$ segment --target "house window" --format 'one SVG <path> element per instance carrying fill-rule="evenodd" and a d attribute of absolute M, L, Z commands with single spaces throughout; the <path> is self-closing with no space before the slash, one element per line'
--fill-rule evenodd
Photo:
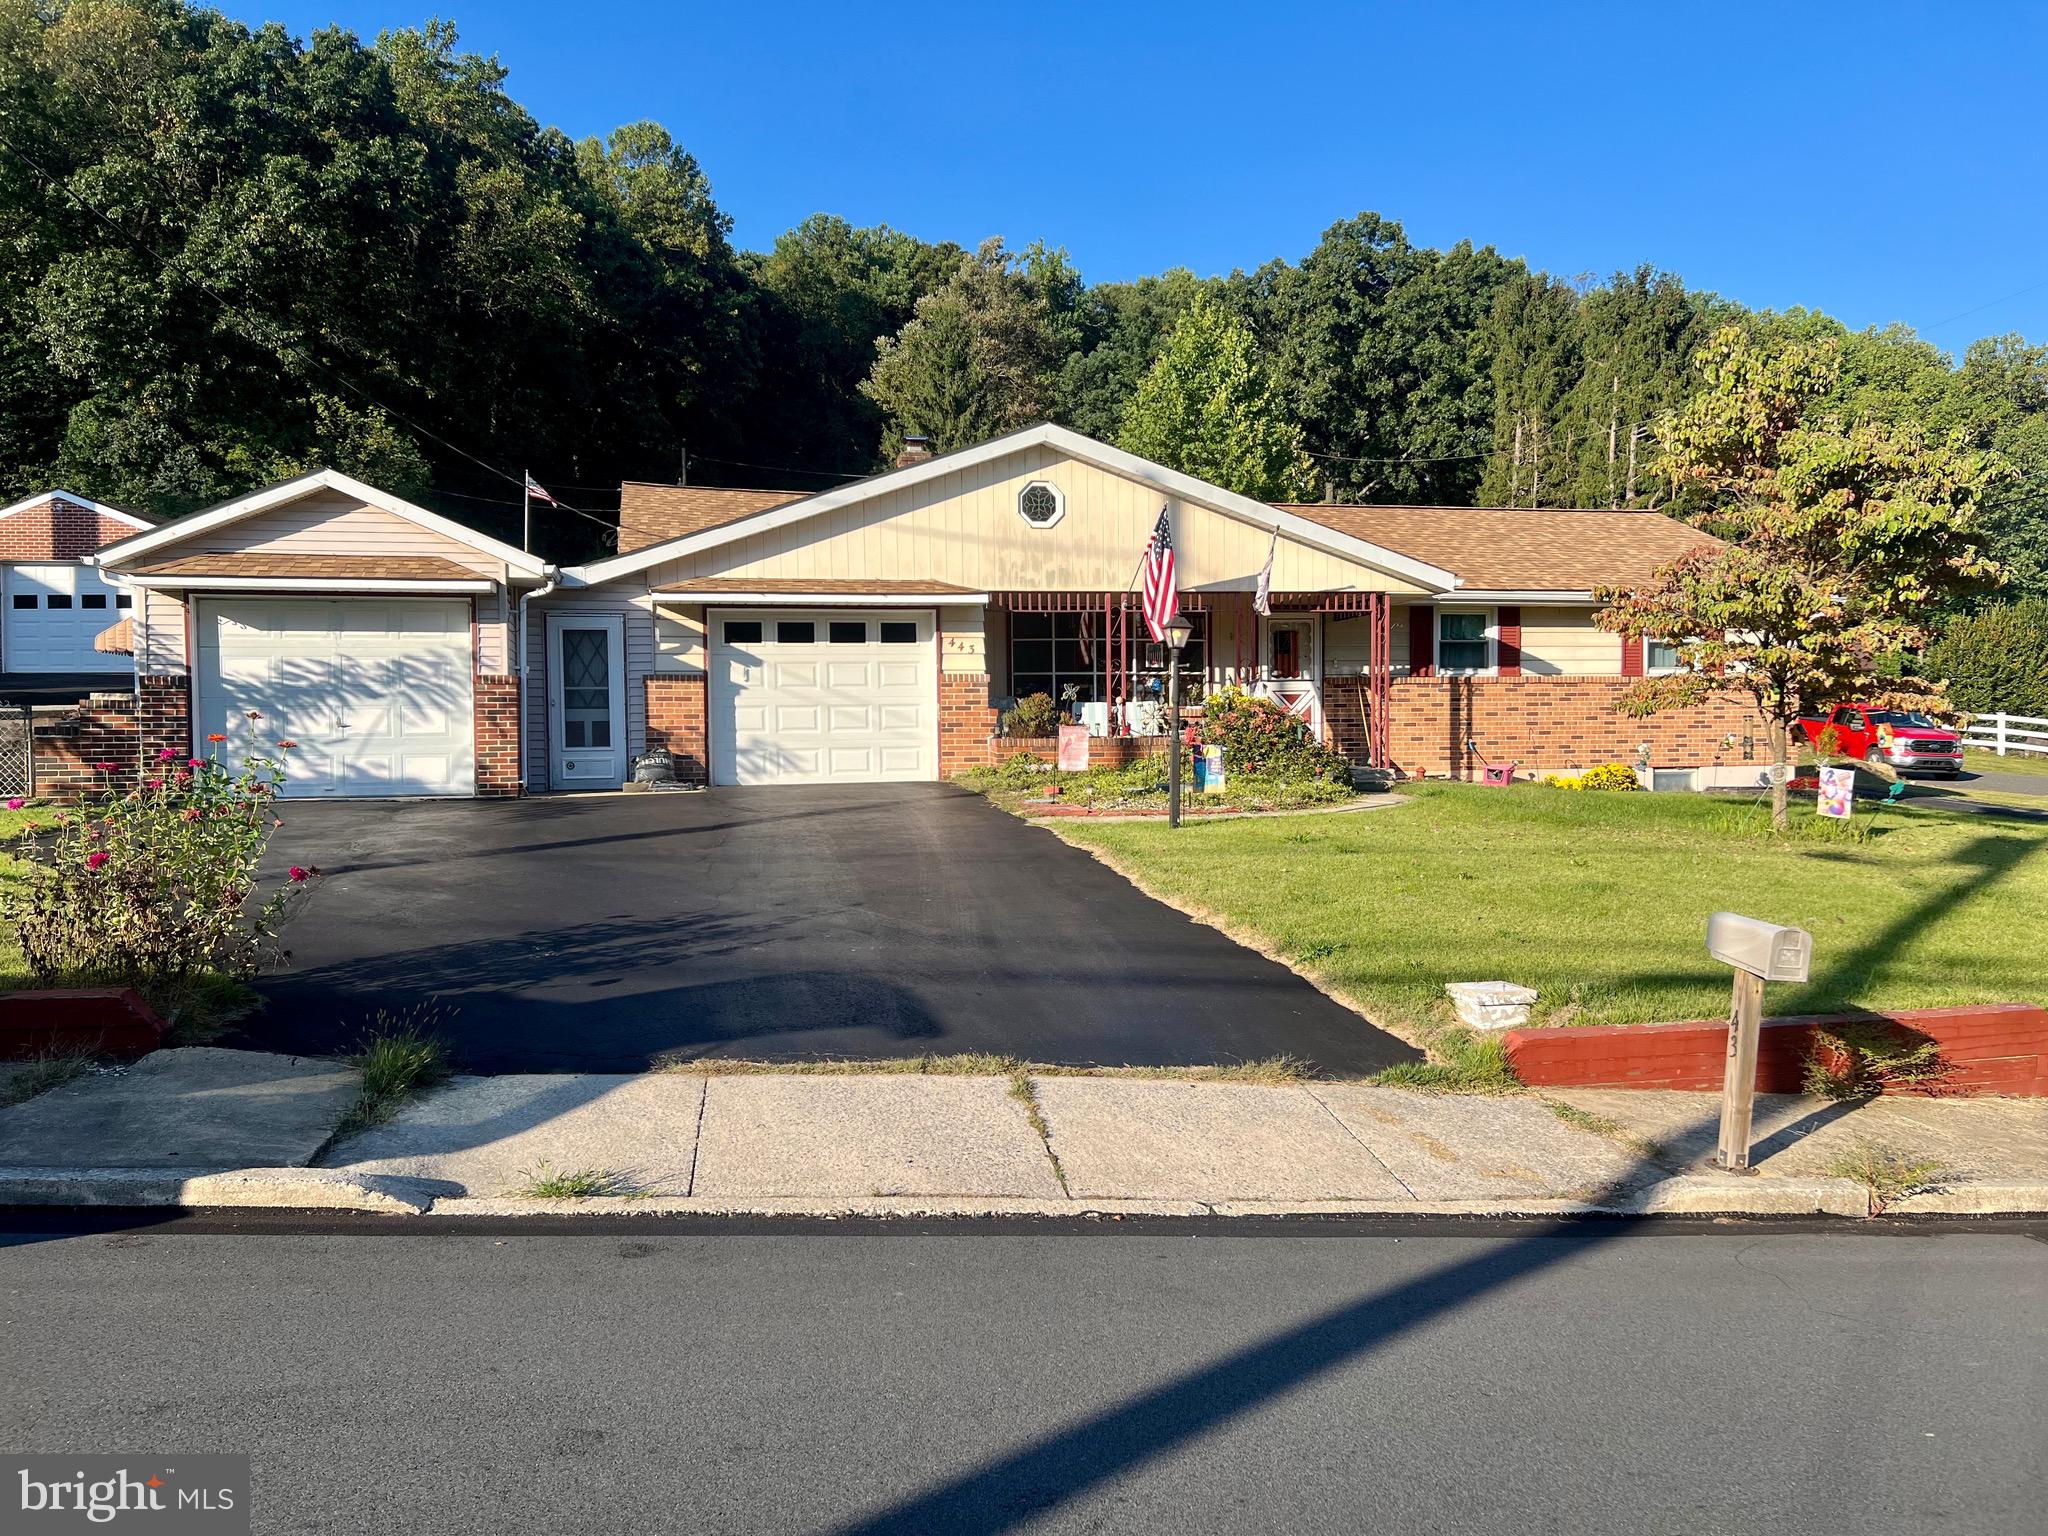
<path fill-rule="evenodd" d="M 1094 613 L 1017 613 L 1010 615 L 1010 693 L 1019 698 L 1042 692 L 1059 701 L 1065 686 L 1076 686 L 1078 700 L 1093 701 L 1098 697 L 1098 675 L 1103 663 L 1103 617 Z"/>
<path fill-rule="evenodd" d="M 1683 669 L 1678 642 L 1649 638 L 1645 639 L 1645 671 L 1652 675 L 1677 673 Z"/>
<path fill-rule="evenodd" d="M 776 639 L 778 644 L 810 644 L 816 641 L 816 624 L 811 621 L 778 621 L 776 625 Z"/>
<path fill-rule="evenodd" d="M 886 644 L 915 644 L 918 640 L 918 624 L 914 621 L 883 621 L 880 625 L 880 642 Z"/>
<path fill-rule="evenodd" d="M 1438 672 L 1447 674 L 1470 674 L 1487 672 L 1492 666 L 1492 648 L 1489 633 L 1489 616 L 1485 610 L 1438 609 Z"/>
<path fill-rule="evenodd" d="M 1191 702 L 1197 695 L 1206 675 L 1206 612 L 1183 613 L 1193 626 L 1181 653 L 1180 674 L 1183 700 Z M 1137 681 L 1138 691 L 1142 693 L 1149 688 L 1151 679 L 1157 679 L 1162 699 L 1168 674 L 1169 652 L 1165 645 L 1147 643 L 1140 651 Z M 1142 620 L 1134 616 L 1133 623 L 1142 634 Z"/>
<path fill-rule="evenodd" d="M 1018 508 L 1020 516 L 1029 524 L 1038 528 L 1049 528 L 1060 520 L 1064 512 L 1064 494 L 1059 487 L 1045 481 L 1033 481 L 1022 488 L 1018 495 Z"/>
<path fill-rule="evenodd" d="M 724 642 L 729 645 L 744 644 L 759 644 L 763 637 L 763 627 L 761 621 L 726 621 L 723 626 Z"/>
<path fill-rule="evenodd" d="M 865 644 L 867 639 L 867 626 L 865 621 L 831 621 L 828 625 L 828 641 L 832 644 Z"/>

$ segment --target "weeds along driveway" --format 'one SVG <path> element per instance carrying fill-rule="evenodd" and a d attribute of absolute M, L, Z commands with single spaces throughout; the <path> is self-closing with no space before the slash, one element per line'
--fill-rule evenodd
<path fill-rule="evenodd" d="M 1297 1055 L 1329 1073 L 1364 1073 L 1418 1055 L 1280 966 L 1144 895 L 1085 853 L 948 785 L 713 790 L 705 794 L 556 796 L 519 801 L 366 801 L 288 805 L 269 861 L 320 865 L 326 878 L 284 935 L 292 959 L 262 985 L 270 1004 L 244 1031 L 245 1044 L 324 1052 L 350 1046 L 378 1011 L 435 1007 L 460 1064 L 471 1071 L 636 1070 L 667 1057 L 898 1057 L 923 1053 L 994 1052 L 1057 1064 L 1182 1065 Z"/>

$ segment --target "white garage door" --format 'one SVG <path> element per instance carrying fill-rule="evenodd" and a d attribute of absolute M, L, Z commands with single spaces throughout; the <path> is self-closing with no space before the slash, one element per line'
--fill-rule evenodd
<path fill-rule="evenodd" d="M 470 615 L 467 601 L 251 598 L 202 602 L 197 609 L 198 685 L 195 707 L 198 736 L 223 731 L 234 746 L 249 741 L 247 711 L 261 711 L 259 742 L 289 737 L 299 744 L 288 756 L 287 796 L 473 795 L 474 773 Z"/>
<path fill-rule="evenodd" d="M 93 639 L 127 615 L 128 598 L 102 579 L 98 571 L 70 562 L 12 564 L 7 568 L 4 634 L 0 634 L 0 666 L 10 672 L 126 671 L 131 667 L 128 656 L 96 652 Z"/>
<path fill-rule="evenodd" d="M 714 611 L 710 614 L 711 724 L 714 782 L 728 785 L 931 780 L 937 777 L 937 712 L 933 612 L 839 610 Z"/>

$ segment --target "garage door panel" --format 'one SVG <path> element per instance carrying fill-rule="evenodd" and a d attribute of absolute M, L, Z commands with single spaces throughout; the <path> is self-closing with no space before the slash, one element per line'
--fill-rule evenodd
<path fill-rule="evenodd" d="M 247 711 L 261 712 L 263 736 L 290 736 L 299 744 L 288 757 L 284 794 L 293 797 L 405 795 L 468 795 L 475 792 L 468 603 L 245 598 L 201 605 L 196 710 L 202 732 L 220 730 L 239 742 Z"/>
<path fill-rule="evenodd" d="M 711 727 L 716 783 L 743 784 L 933 779 L 937 776 L 937 670 L 934 617 L 928 610 L 852 616 L 841 609 L 746 611 L 744 633 L 764 638 L 727 646 L 724 616 L 713 616 Z M 906 625 L 918 636 L 918 644 L 901 639 Z M 881 641 L 885 621 L 896 640 Z"/>
<path fill-rule="evenodd" d="M 70 671 L 113 672 L 127 670 L 126 657 L 96 652 L 93 641 L 122 616 L 117 590 L 96 571 L 70 562 L 12 564 L 5 569 L 5 605 L 0 607 L 0 658 L 9 672 Z"/>

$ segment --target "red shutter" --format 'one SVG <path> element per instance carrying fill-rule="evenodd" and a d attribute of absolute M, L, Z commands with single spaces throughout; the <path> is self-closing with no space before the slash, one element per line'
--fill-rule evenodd
<path fill-rule="evenodd" d="M 1622 677 L 1639 678 L 1645 676 L 1645 641 L 1640 637 L 1623 636 L 1622 641 L 1621 673 Z"/>
<path fill-rule="evenodd" d="M 1411 676 L 1434 676 L 1434 639 L 1436 615 L 1433 607 L 1418 604 L 1409 607 L 1410 625 L 1409 640 Z"/>
<path fill-rule="evenodd" d="M 1519 676 L 1521 671 L 1521 610 L 1519 606 L 1501 606 L 1497 614 L 1497 671 L 1500 676 Z"/>

